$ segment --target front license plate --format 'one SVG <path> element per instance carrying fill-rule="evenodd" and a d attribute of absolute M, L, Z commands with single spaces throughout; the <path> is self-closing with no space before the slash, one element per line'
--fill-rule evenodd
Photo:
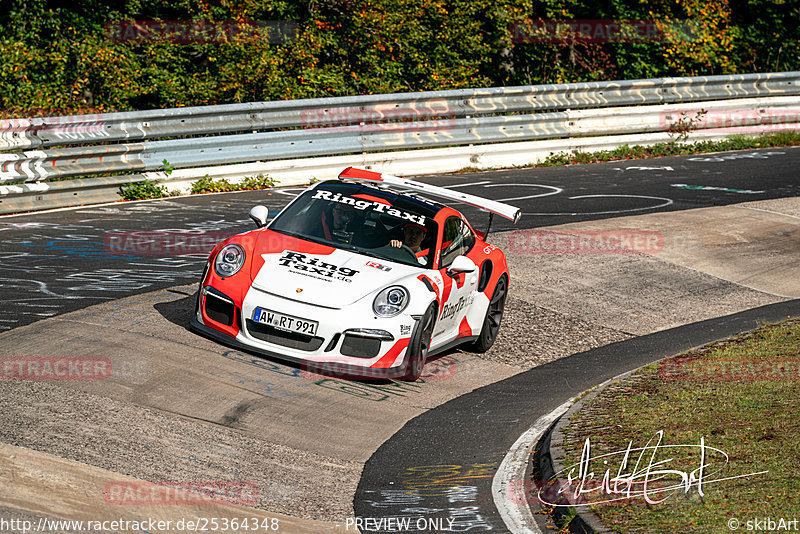
<path fill-rule="evenodd" d="M 316 335 L 318 325 L 318 321 L 312 321 L 297 317 L 259 308 L 256 308 L 253 315 L 253 320 L 260 323 L 269 325 L 281 330 L 312 336 Z"/>

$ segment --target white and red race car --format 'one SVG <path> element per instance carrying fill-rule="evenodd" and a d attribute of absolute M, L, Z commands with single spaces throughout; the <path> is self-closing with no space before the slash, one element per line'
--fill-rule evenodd
<path fill-rule="evenodd" d="M 295 362 L 314 372 L 371 378 L 403 377 L 415 381 L 421 374 L 426 358 L 462 343 L 471 342 L 473 350 L 484 352 L 493 344 L 499 330 L 509 283 L 507 263 L 503 251 L 484 241 L 487 232 L 475 231 L 459 211 L 429 199 L 433 197 L 470 204 L 489 212 L 490 219 L 494 213 L 516 222 L 520 216 L 519 208 L 444 188 L 352 167 L 344 170 L 336 180 L 317 183 L 298 196 L 267 225 L 267 207 L 255 206 L 249 214 L 259 228 L 223 240 L 211 251 L 200 285 L 195 313 L 191 322 L 194 329 L 228 345 Z"/>

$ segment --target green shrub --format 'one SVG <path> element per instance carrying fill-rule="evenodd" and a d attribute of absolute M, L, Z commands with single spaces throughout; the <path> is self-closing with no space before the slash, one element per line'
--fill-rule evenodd
<path fill-rule="evenodd" d="M 218 192 L 227 192 L 237 190 L 237 187 L 229 182 L 225 178 L 215 180 L 208 175 L 203 176 L 205 177 L 200 178 L 193 183 L 191 189 L 191 194 Z"/>
<path fill-rule="evenodd" d="M 251 177 L 246 177 L 241 183 L 241 189 L 246 190 L 256 190 L 267 189 L 275 186 L 276 182 L 271 177 L 259 174 L 259 175 Z"/>
<path fill-rule="evenodd" d="M 255 190 L 266 189 L 274 186 L 275 182 L 272 178 L 260 174 L 252 177 L 245 177 L 240 183 L 230 183 L 226 178 L 214 179 L 208 175 L 198 179 L 192 185 L 191 194 L 217 192 L 225 192 L 245 190 Z"/>
<path fill-rule="evenodd" d="M 154 181 L 147 179 L 142 181 L 132 183 L 126 186 L 121 187 L 120 194 L 124 200 L 135 200 L 160 198 L 172 196 L 164 185 L 161 185 Z"/>

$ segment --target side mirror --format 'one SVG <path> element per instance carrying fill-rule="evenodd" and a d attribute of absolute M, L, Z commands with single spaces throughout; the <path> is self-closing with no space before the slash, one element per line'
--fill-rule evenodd
<path fill-rule="evenodd" d="M 478 269 L 476 265 L 472 260 L 465 256 L 461 255 L 456 257 L 452 263 L 447 269 L 447 274 L 453 275 L 472 272 Z"/>
<path fill-rule="evenodd" d="M 269 213 L 268 208 L 262 205 L 256 205 L 249 211 L 249 216 L 254 222 L 259 229 L 266 226 L 268 218 Z"/>

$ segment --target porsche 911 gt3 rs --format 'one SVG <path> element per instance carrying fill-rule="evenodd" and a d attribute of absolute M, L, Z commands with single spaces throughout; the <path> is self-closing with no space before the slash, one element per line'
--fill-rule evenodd
<path fill-rule="evenodd" d="M 336 180 L 314 184 L 285 207 L 268 225 L 266 207 L 256 206 L 249 213 L 258 228 L 223 240 L 211 251 L 201 282 L 191 327 L 228 345 L 300 363 L 306 369 L 358 377 L 402 377 L 415 381 L 421 374 L 427 357 L 463 343 L 470 343 L 475 351 L 486 351 L 492 346 L 500 326 L 510 279 L 504 252 L 484 240 L 488 231 L 476 231 L 459 211 L 431 199 L 438 198 L 474 205 L 492 214 L 497 214 L 516 222 L 520 216 L 519 208 L 460 192 L 362 169 L 346 168 Z"/>

